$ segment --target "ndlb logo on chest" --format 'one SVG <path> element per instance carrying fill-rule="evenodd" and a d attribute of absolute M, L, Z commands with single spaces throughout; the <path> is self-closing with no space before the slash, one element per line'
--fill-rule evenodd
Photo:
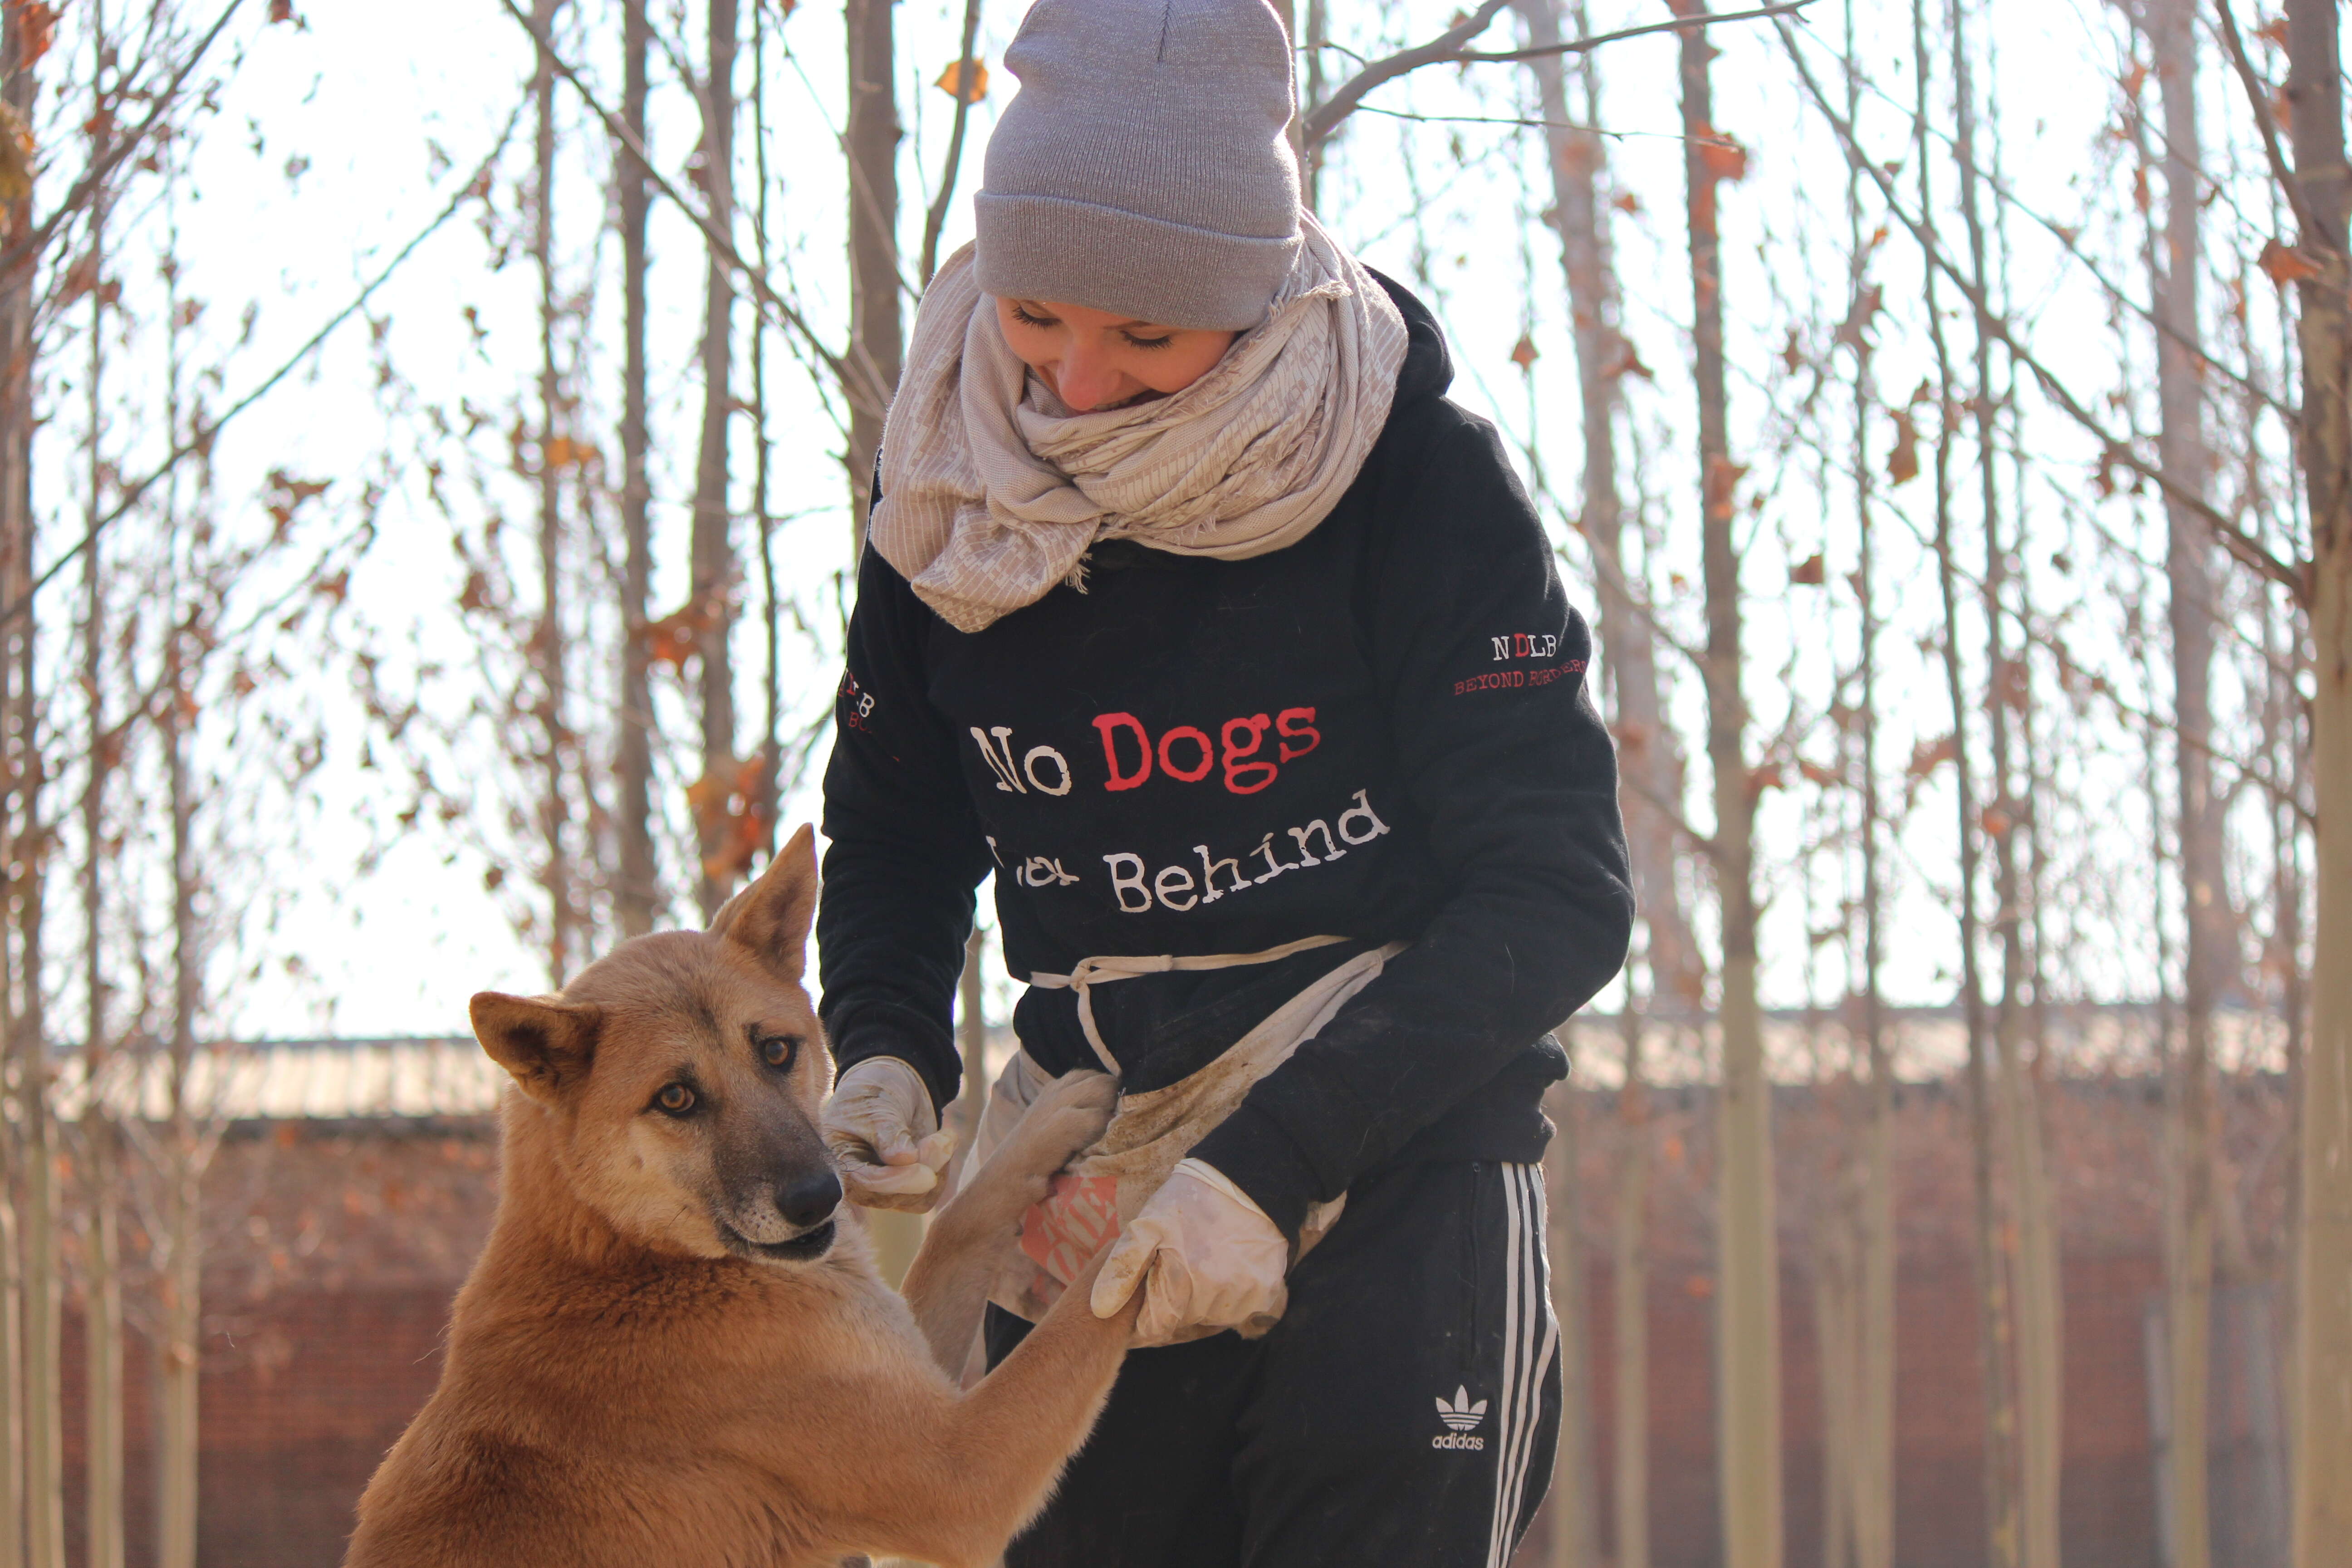
<path fill-rule="evenodd" d="M 1488 1409 L 1488 1402 L 1483 1399 L 1472 1403 L 1464 1384 L 1458 1388 L 1451 1405 L 1442 1394 L 1434 1398 L 1440 1420 L 1450 1430 L 1432 1437 L 1432 1448 L 1483 1451 L 1486 1445 L 1483 1436 L 1473 1435 L 1485 1419 Z"/>

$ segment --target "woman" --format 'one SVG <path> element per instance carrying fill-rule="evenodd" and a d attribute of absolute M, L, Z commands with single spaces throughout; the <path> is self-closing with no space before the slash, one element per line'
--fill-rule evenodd
<path fill-rule="evenodd" d="M 1447 403 L 1448 354 L 1427 310 L 1342 251 L 1298 206 L 1288 45 L 1265 0 L 1038 0 L 1004 58 L 1023 85 L 991 140 L 974 240 L 927 292 L 886 435 L 826 790 L 822 1011 L 842 1073 L 827 1127 L 855 1198 L 885 1206 L 925 1207 L 945 1155 L 937 1110 L 958 1092 L 950 1007 L 977 883 L 992 870 L 1021 1047 L 990 1115 L 1044 1077 L 1098 1066 L 1121 1074 L 1121 1121 L 1024 1231 L 1035 1272 L 1010 1306 L 1049 1297 L 1104 1229 L 1120 1231 L 1095 1310 L 1147 1293 L 1138 1342 L 1097 1432 L 1012 1565 L 1501 1564 L 1542 1495 L 1558 1418 L 1559 1375 L 1542 1256 L 1543 1092 L 1567 1065 L 1548 1030 L 1589 999 L 1621 965 L 1632 921 L 1612 748 L 1585 687 L 1589 629 L 1566 603 L 1541 530 L 1491 426 Z M 992 1307 L 988 1351 L 1001 1358 L 1027 1325 Z"/>

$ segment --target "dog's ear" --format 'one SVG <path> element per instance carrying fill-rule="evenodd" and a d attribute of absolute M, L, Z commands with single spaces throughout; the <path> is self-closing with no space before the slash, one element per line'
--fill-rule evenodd
<path fill-rule="evenodd" d="M 600 1010 L 591 1006 L 484 992 L 472 996 L 468 1010 L 477 1038 L 489 1056 L 506 1068 L 528 1096 L 551 1105 L 585 1078 L 593 1062 L 602 1019 Z"/>
<path fill-rule="evenodd" d="M 744 948 L 761 966 L 783 980 L 796 984 L 802 979 L 805 963 L 805 944 L 815 910 L 819 879 L 813 826 L 803 824 L 758 878 L 727 901 L 713 919 L 709 931 Z"/>

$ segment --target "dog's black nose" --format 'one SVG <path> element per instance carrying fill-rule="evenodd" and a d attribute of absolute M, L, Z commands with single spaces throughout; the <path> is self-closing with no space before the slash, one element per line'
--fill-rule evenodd
<path fill-rule="evenodd" d="M 786 1221 L 796 1227 L 804 1228 L 822 1224 L 833 1215 L 843 1198 L 843 1189 L 836 1174 L 830 1168 L 802 1174 L 780 1185 L 776 1196 L 777 1208 Z"/>

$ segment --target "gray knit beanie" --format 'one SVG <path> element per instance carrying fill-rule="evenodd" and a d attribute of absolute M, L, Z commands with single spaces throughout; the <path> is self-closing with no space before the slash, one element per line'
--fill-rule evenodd
<path fill-rule="evenodd" d="M 1288 39 L 1268 0 L 1037 0 L 1003 58 L 1022 87 L 992 134 L 976 208 L 976 277 L 982 290 L 999 297 L 1072 302 L 1176 327 L 1244 331 L 1261 321 L 1300 248 L 1297 165 L 1286 134 L 1294 102 Z"/>

